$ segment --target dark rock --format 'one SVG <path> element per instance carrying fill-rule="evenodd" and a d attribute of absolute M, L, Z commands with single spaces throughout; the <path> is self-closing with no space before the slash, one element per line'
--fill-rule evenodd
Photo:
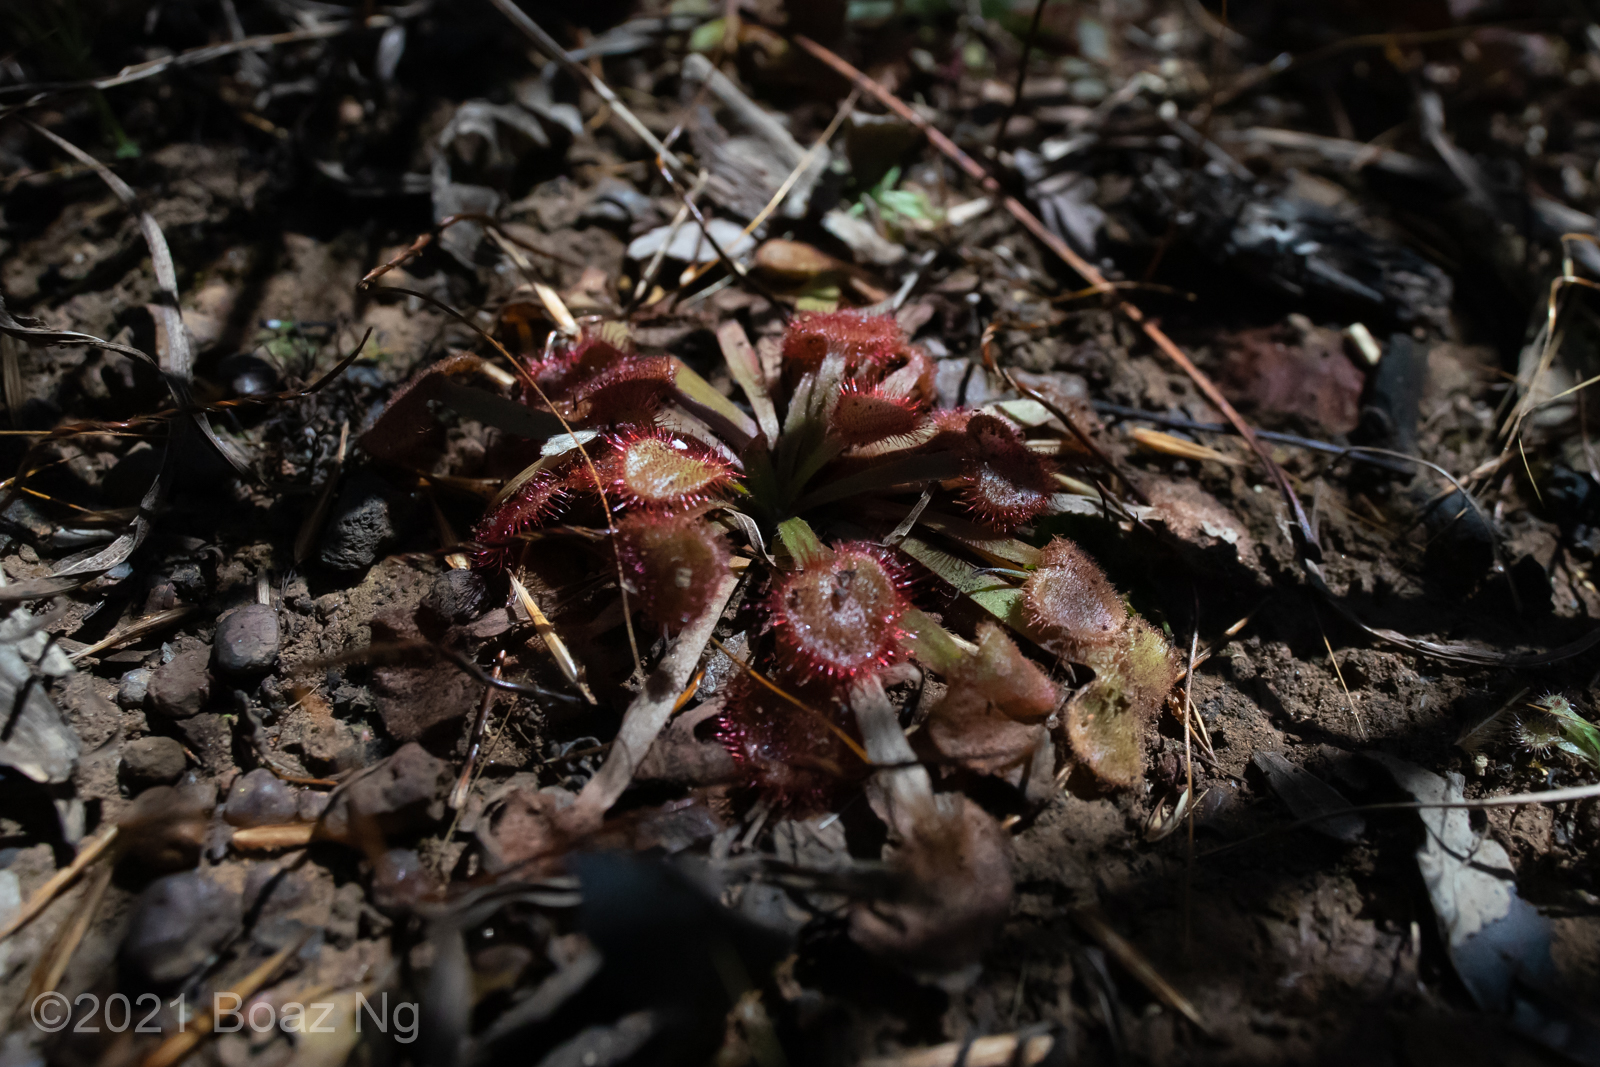
<path fill-rule="evenodd" d="M 441 819 L 445 810 L 444 800 L 453 782 L 449 766 L 414 743 L 409 743 L 367 774 L 353 781 L 331 800 L 323 817 L 323 828 L 332 839 L 350 842 L 365 840 L 369 830 L 376 830 L 387 838 L 422 828 Z"/>
<path fill-rule="evenodd" d="M 211 679 L 207 668 L 211 650 L 203 646 L 179 654 L 170 661 L 155 670 L 148 684 L 148 702 L 155 711 L 174 719 L 185 719 L 198 714 L 209 700 Z"/>
<path fill-rule="evenodd" d="M 209 583 L 204 571 L 198 562 L 184 561 L 176 564 L 173 568 L 169 579 L 177 593 L 185 600 L 191 603 L 199 603 L 209 595 Z"/>
<path fill-rule="evenodd" d="M 215 804 L 215 788 L 206 782 L 177 788 L 163 785 L 153 786 L 140 794 L 118 819 L 119 847 L 130 860 L 149 871 L 164 872 L 188 870 L 196 867 L 213 822 L 211 817 Z"/>
<path fill-rule="evenodd" d="M 276 611 L 269 605 L 247 604 L 225 614 L 219 619 L 214 641 L 214 662 L 218 671 L 235 676 L 249 676 L 261 674 L 271 669 L 277 661 L 279 642 L 279 624 Z"/>
<path fill-rule="evenodd" d="M 235 827 L 248 827 L 280 824 L 294 821 L 298 815 L 299 803 L 298 791 L 265 768 L 257 768 L 240 777 L 229 791 L 224 810 L 224 819 Z"/>
<path fill-rule="evenodd" d="M 140 708 L 144 705 L 151 678 L 154 672 L 152 668 L 140 667 L 126 672 L 120 679 L 116 699 L 119 706 L 130 710 Z"/>
<path fill-rule="evenodd" d="M 361 570 L 371 566 L 382 551 L 396 540 L 396 527 L 408 508 L 406 500 L 382 479 L 373 474 L 362 472 L 352 477 L 339 495 L 321 542 L 320 558 L 323 564 L 336 570 Z"/>
<path fill-rule="evenodd" d="M 360 921 L 366 897 L 363 887 L 357 882 L 345 882 L 336 890 L 329 918 L 325 926 L 327 939 L 337 947 L 348 948 L 358 936 Z"/>
<path fill-rule="evenodd" d="M 176 607 L 182 602 L 174 584 L 168 578 L 162 578 L 152 583 L 148 591 L 142 610 L 142 614 L 153 614 Z"/>
<path fill-rule="evenodd" d="M 138 900 L 120 951 L 124 964 L 151 984 L 162 985 L 177 983 L 199 968 L 238 927 L 243 916 L 239 896 L 195 870 L 160 878 L 147 887 Z"/>
<path fill-rule="evenodd" d="M 1600 489 L 1590 477 L 1559 463 L 1550 468 L 1542 493 L 1546 511 L 1564 529 L 1586 524 L 1591 525 L 1600 511 Z"/>
<path fill-rule="evenodd" d="M 126 745 L 122 754 L 121 773 L 123 778 L 131 787 L 140 788 L 152 785 L 169 785 L 177 780 L 186 768 L 186 756 L 181 744 L 169 737 L 149 736 L 133 740 Z"/>
<path fill-rule="evenodd" d="M 488 598 L 487 584 L 480 573 L 470 570 L 450 569 L 436 576 L 431 589 L 421 602 L 422 610 L 447 623 L 464 623 L 475 619 L 482 613 Z"/>
<path fill-rule="evenodd" d="M 374 866 L 371 883 L 372 900 L 376 907 L 388 914 L 408 913 L 435 888 L 433 881 L 417 852 L 407 849 L 390 849 L 381 855 Z"/>
<path fill-rule="evenodd" d="M 57 526 L 37 508 L 27 497 L 17 496 L 0 513 L 0 522 L 9 528 L 19 531 L 37 541 L 46 541 Z"/>
<path fill-rule="evenodd" d="M 330 794 L 310 789 L 299 790 L 297 817 L 299 821 L 313 822 L 320 818 L 327 806 Z"/>
<path fill-rule="evenodd" d="M 124 507 L 138 504 L 162 469 L 165 452 L 141 443 L 131 449 L 106 472 L 102 480 L 102 491 L 108 506 Z M 117 363 L 130 364 L 134 361 L 118 359 Z M 164 394 L 166 390 L 158 385 L 158 389 Z M 137 408 L 128 408 L 130 413 Z"/>

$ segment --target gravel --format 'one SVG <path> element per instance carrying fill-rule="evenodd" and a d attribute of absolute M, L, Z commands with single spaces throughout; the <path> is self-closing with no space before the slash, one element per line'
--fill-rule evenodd
<path fill-rule="evenodd" d="M 211 683 L 208 666 L 212 651 L 206 645 L 179 654 L 169 662 L 155 669 L 148 683 L 148 702 L 152 709 L 170 718 L 183 719 L 193 717 L 203 709 L 210 696 Z"/>
<path fill-rule="evenodd" d="M 284 782 L 267 769 L 260 768 L 250 771 L 239 778 L 228 792 L 223 818 L 230 824 L 237 827 L 247 827 L 282 824 L 296 820 L 299 808 L 298 790 Z"/>
<path fill-rule="evenodd" d="M 219 672 L 235 677 L 247 677 L 259 675 L 271 670 L 277 661 L 280 633 L 277 613 L 270 605 L 247 604 L 225 614 L 219 619 L 214 641 L 214 665 Z"/>
<path fill-rule="evenodd" d="M 121 772 L 124 780 L 135 789 L 156 785 L 171 785 L 185 772 L 187 761 L 183 746 L 171 737 L 147 736 L 130 741 L 122 753 Z"/>
<path fill-rule="evenodd" d="M 151 678 L 154 672 L 152 668 L 142 667 L 126 672 L 119 681 L 116 699 L 117 704 L 124 709 L 138 709 L 144 705 Z"/>

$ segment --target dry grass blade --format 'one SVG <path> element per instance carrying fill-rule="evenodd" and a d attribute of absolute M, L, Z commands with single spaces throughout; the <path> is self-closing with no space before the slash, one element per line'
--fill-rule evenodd
<path fill-rule="evenodd" d="M 24 926 L 39 914 L 69 885 L 108 850 L 117 839 L 118 829 L 116 825 L 111 825 L 82 848 L 69 866 L 59 871 L 37 889 L 25 904 L 0 930 L 0 941 Z"/>
<path fill-rule="evenodd" d="M 1239 465 L 1239 460 L 1209 447 L 1158 431 L 1141 428 L 1132 428 L 1128 434 L 1138 446 L 1148 451 L 1190 460 L 1216 462 L 1228 465 Z"/>
<path fill-rule="evenodd" d="M 744 228 L 742 232 L 748 237 L 777 210 L 805 172 L 809 169 L 818 152 L 832 139 L 845 119 L 853 110 L 860 96 L 860 88 L 855 88 L 837 110 L 831 122 L 806 151 L 768 202 Z M 680 275 L 680 285 L 690 285 L 709 269 L 712 263 L 692 264 Z M 691 192 L 698 193 L 698 184 Z M 663 249 L 670 245 L 670 237 Z M 686 208 L 683 217 L 687 217 Z"/>
<path fill-rule="evenodd" d="M 105 864 L 96 874 L 70 920 L 58 933 L 53 943 L 38 963 L 21 1003 L 30 1004 L 39 996 L 57 989 L 68 965 L 88 930 L 114 874 L 113 865 Z"/>
<path fill-rule="evenodd" d="M 1196 858 L 1208 858 L 1225 854 L 1246 846 L 1283 835 L 1328 820 L 1373 812 L 1392 811 L 1412 811 L 1428 809 L 1450 809 L 1483 810 L 1532 804 L 1560 804 L 1600 797 L 1600 784 L 1501 796 L 1457 801 L 1419 801 L 1389 802 L 1346 807 L 1321 813 L 1214 848 L 1199 854 Z"/>
<path fill-rule="evenodd" d="M 776 446 L 780 430 L 780 424 L 755 351 L 742 325 L 736 320 L 730 319 L 717 330 L 717 339 L 729 371 L 749 402 L 769 448 Z"/>
<path fill-rule="evenodd" d="M 954 1042 L 861 1060 L 861 1067 L 1033 1067 L 1046 1061 L 1056 1048 L 1056 1038 L 1048 1034 L 1015 1033 L 980 1037 L 967 1042 Z"/>
<path fill-rule="evenodd" d="M 1416 638 L 1385 628 L 1371 626 L 1361 619 L 1328 587 L 1319 567 L 1306 560 L 1301 564 L 1309 582 L 1341 616 L 1364 632 L 1385 642 L 1431 658 L 1457 663 L 1514 668 L 1545 666 L 1578 656 L 1600 644 L 1600 627 L 1568 644 L 1542 652 L 1528 653 L 1508 653 L 1479 645 L 1456 642 L 1437 642 Z"/>
<path fill-rule="evenodd" d="M 1153 808 L 1143 824 L 1142 835 L 1144 840 L 1149 843 L 1156 843 L 1168 837 L 1184 824 L 1191 808 L 1191 791 L 1187 788 L 1181 792 L 1170 813 L 1165 810 L 1165 797 Z"/>
<path fill-rule="evenodd" d="M 447 801 L 447 806 L 458 813 L 443 840 L 451 840 L 458 824 L 471 787 L 479 772 L 478 763 L 490 715 L 494 705 L 496 690 L 492 687 L 486 687 L 477 712 L 469 739 L 467 751 L 455 784 Z M 497 679 L 502 677 L 506 654 L 502 649 L 490 674 Z"/>
<path fill-rule="evenodd" d="M 157 361 L 147 353 L 139 349 L 107 341 L 89 334 L 72 331 L 54 330 L 38 326 L 25 325 L 14 318 L 5 307 L 4 300 L 0 297 L 0 334 L 35 345 L 83 345 L 119 353 L 156 366 Z"/>
<path fill-rule="evenodd" d="M 20 354 L 18 350 L 19 341 L 8 334 L 0 334 L 0 382 L 3 386 L 4 401 L 13 426 L 18 424 L 22 406 L 27 399 L 21 373 Z"/>
<path fill-rule="evenodd" d="M 510 579 L 517 601 L 529 618 L 557 665 L 569 682 L 581 692 L 587 702 L 592 705 L 597 703 L 584 678 L 584 671 L 525 586 L 516 576 L 512 575 Z"/>
<path fill-rule="evenodd" d="M 1162 352 L 1188 376 L 1250 446 L 1288 504 L 1302 538 L 1301 552 L 1315 559 L 1320 558 L 1320 548 L 1313 529 L 1285 473 L 1271 457 L 1248 424 L 1214 384 L 1167 335 L 1136 306 L 1116 296 L 1114 288 L 1094 266 L 1080 256 L 1016 198 L 1006 194 L 1000 183 L 928 120 L 888 90 L 831 51 L 802 35 L 794 37 L 797 44 L 867 92 L 905 121 L 922 130 L 930 142 L 993 195 L 999 197 L 1011 215 L 1092 286 L 1105 292 L 1114 309 L 1139 327 Z"/>
<path fill-rule="evenodd" d="M 167 1036 L 160 1046 L 141 1062 L 140 1067 L 172 1067 L 186 1057 L 214 1028 L 216 1021 L 215 1014 L 199 1014 L 191 1024 L 175 1033 Z M 217 994 L 218 998 L 232 994 L 241 1004 L 271 981 L 286 962 L 301 949 L 312 934 L 317 932 L 316 928 L 307 928 L 292 941 L 249 973 L 232 989 Z"/>
<path fill-rule="evenodd" d="M 1168 982 L 1140 952 L 1107 924 L 1100 916 L 1089 910 L 1078 909 L 1071 912 L 1073 921 L 1160 1001 L 1184 1016 L 1203 1033 L 1208 1033 L 1205 1023 L 1194 1005 Z"/>
<path fill-rule="evenodd" d="M 738 575 L 726 574 L 708 600 L 706 609 L 680 633 L 676 643 L 646 680 L 643 689 L 630 704 L 603 766 L 585 785 L 569 811 L 575 827 L 597 827 L 607 811 L 623 793 L 655 739 L 670 718 L 677 698 L 696 669 L 727 604 L 740 583 Z"/>
<path fill-rule="evenodd" d="M 287 823 L 237 829 L 233 833 L 229 842 L 236 849 L 242 851 L 259 851 L 292 849 L 306 847 L 313 840 L 316 823 Z"/>
<path fill-rule="evenodd" d="M 571 339 L 581 335 L 581 330 L 570 311 L 555 290 L 541 282 L 534 282 L 533 287 L 537 296 L 550 315 L 560 332 Z"/>
<path fill-rule="evenodd" d="M 1350 712 L 1362 740 L 1367 740 L 1366 730 L 1339 665 L 1326 633 L 1322 630 L 1319 619 L 1319 631 L 1330 659 L 1331 664 L 1342 689 Z"/>
<path fill-rule="evenodd" d="M 603 80 L 587 67 L 573 59 L 551 36 L 511 0 L 490 0 L 516 27 L 529 37 L 540 51 L 556 62 L 580 83 L 590 86 L 615 116 L 669 166 L 681 172 L 684 165 L 643 123 L 616 95 Z"/>
<path fill-rule="evenodd" d="M 188 331 L 181 318 L 176 271 L 169 247 L 159 225 L 150 213 L 139 208 L 134 190 L 103 164 L 63 138 L 29 121 L 29 126 L 84 165 L 91 167 L 130 212 L 134 213 L 149 252 L 157 285 L 157 299 L 147 306 L 167 344 L 160 356 L 161 371 L 179 409 L 188 411 L 195 424 L 219 452 L 241 474 L 249 475 L 250 465 L 237 446 L 220 438 L 203 411 L 193 409 L 190 387 L 193 374 L 193 356 Z"/>
<path fill-rule="evenodd" d="M 386 15 L 374 15 L 355 22 L 337 21 L 293 31 L 242 38 L 231 42 L 207 45 L 125 67 L 115 75 L 69 82 L 27 83 L 0 87 L 0 94 L 67 92 L 86 89 L 103 90 L 128 84 L 159 75 L 169 70 L 196 66 L 229 56 L 281 45 L 332 38 L 359 28 L 376 29 L 394 25 L 396 20 Z"/>
<path fill-rule="evenodd" d="M 106 649 L 115 647 L 180 622 L 199 609 L 194 605 L 184 605 L 144 616 L 114 630 L 100 641 L 70 653 L 69 658 L 75 661 L 91 656 Z"/>

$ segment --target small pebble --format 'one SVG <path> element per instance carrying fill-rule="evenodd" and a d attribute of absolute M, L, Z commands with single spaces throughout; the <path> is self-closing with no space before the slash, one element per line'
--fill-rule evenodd
<path fill-rule="evenodd" d="M 332 798 L 323 819 L 324 829 L 331 840 L 355 842 L 361 827 L 375 826 L 386 835 L 399 835 L 439 821 L 446 813 L 444 800 L 455 780 L 449 766 L 413 742 L 404 745 L 370 772 L 353 780 Z"/>
<path fill-rule="evenodd" d="M 121 949 L 122 960 L 131 971 L 156 985 L 168 985 L 178 982 L 203 965 L 240 924 L 242 912 L 239 896 L 195 870 L 158 878 L 140 894 Z"/>
<path fill-rule="evenodd" d="M 330 793 L 311 789 L 299 790 L 297 817 L 302 822 L 314 822 L 319 819 L 327 806 Z"/>
<path fill-rule="evenodd" d="M 296 820 L 299 808 L 298 791 L 265 768 L 257 768 L 240 777 L 229 790 L 224 810 L 224 820 L 235 827 L 249 827 L 287 823 Z"/>
<path fill-rule="evenodd" d="M 332 569 L 344 571 L 363 570 L 372 565 L 383 551 L 396 540 L 399 514 L 407 508 L 404 497 L 376 475 L 359 471 L 347 483 L 337 499 L 321 542 L 320 558 L 322 563 Z"/>
<path fill-rule="evenodd" d="M 177 563 L 173 568 L 169 579 L 178 594 L 189 603 L 199 603 L 205 599 L 209 593 L 209 585 L 204 572 L 198 563 L 191 561 Z"/>
<path fill-rule="evenodd" d="M 261 674 L 271 669 L 277 661 L 279 642 L 279 624 L 276 611 L 269 605 L 247 604 L 223 615 L 218 621 L 214 646 L 214 662 L 218 671 L 235 676 L 247 676 Z"/>
<path fill-rule="evenodd" d="M 117 705 L 125 709 L 132 710 L 141 708 L 144 704 L 153 672 L 152 668 L 142 667 L 127 671 L 120 679 L 116 698 Z"/>
<path fill-rule="evenodd" d="M 277 371 L 270 363 L 246 352 L 225 357 L 217 365 L 216 378 L 227 385 L 236 396 L 262 396 L 276 391 L 280 386 Z"/>
<path fill-rule="evenodd" d="M 371 883 L 372 901 L 378 909 L 389 914 L 411 911 L 434 887 L 430 876 L 417 852 L 406 849 L 391 849 L 381 855 L 374 868 Z"/>
<path fill-rule="evenodd" d="M 212 817 L 215 804 L 215 787 L 210 783 L 191 783 L 178 787 L 158 785 L 141 792 L 117 819 L 118 846 L 133 864 L 151 872 L 165 873 L 193 869 L 199 861 L 211 829 L 219 824 Z"/>
<path fill-rule="evenodd" d="M 123 750 L 121 771 L 125 781 L 132 787 L 141 788 L 153 785 L 170 785 L 184 773 L 187 763 L 182 745 L 171 737 L 147 736 L 130 741 Z"/>
<path fill-rule="evenodd" d="M 175 655 L 171 661 L 155 669 L 148 683 L 148 701 L 154 710 L 174 719 L 189 718 L 199 713 L 209 699 L 211 682 L 207 666 L 211 656 L 210 648 L 203 646 Z"/>
<path fill-rule="evenodd" d="M 453 623 L 462 623 L 477 618 L 482 612 L 488 597 L 487 584 L 480 573 L 469 570 L 450 569 L 435 577 L 432 587 L 421 603 L 421 607 L 443 621 Z"/>

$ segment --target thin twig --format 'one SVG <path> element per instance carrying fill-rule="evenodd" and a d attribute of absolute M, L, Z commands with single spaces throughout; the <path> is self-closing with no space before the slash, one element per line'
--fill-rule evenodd
<path fill-rule="evenodd" d="M 1284 834 L 1327 819 L 1369 812 L 1438 809 L 1465 809 L 1472 810 L 1522 806 L 1529 804 L 1553 804 L 1600 797 L 1600 784 L 1565 788 L 1473 800 L 1388 802 L 1341 808 L 1324 812 L 1226 844 L 1199 854 L 1200 859 L 1223 854 L 1259 841 Z"/>
<path fill-rule="evenodd" d="M 1193 744 L 1194 730 L 1192 724 L 1194 718 L 1192 692 L 1198 648 L 1198 599 L 1196 594 L 1195 624 L 1192 632 L 1183 698 L 1184 720 L 1186 794 L 1190 799 L 1194 797 Z M 1183 891 L 1183 911 L 1184 947 L 1187 954 L 1191 940 L 1191 923 L 1192 911 L 1191 888 L 1194 859 L 1195 811 L 1196 805 L 1191 801 L 1187 819 L 1187 839 Z"/>
<path fill-rule="evenodd" d="M 124 67 L 117 75 L 66 82 L 25 83 L 0 87 L 0 95 L 32 93 L 70 92 L 86 89 L 103 90 L 128 84 L 159 75 L 170 69 L 180 69 L 199 65 L 232 55 L 280 45 L 332 38 L 359 28 L 381 28 L 396 24 L 396 20 L 390 16 L 375 15 L 359 22 L 330 22 L 312 28 L 246 38 L 225 43 L 196 47 L 180 53 Z"/>
<path fill-rule="evenodd" d="M 1336 676 L 1344 693 L 1350 712 L 1359 732 L 1362 741 L 1367 741 L 1367 734 L 1360 715 L 1355 706 L 1353 697 L 1343 676 L 1330 642 L 1318 618 L 1319 630 Z"/>
<path fill-rule="evenodd" d="M 800 34 L 794 38 L 798 45 L 848 79 L 926 135 L 930 142 L 992 195 L 1000 198 L 1009 213 L 1092 286 L 1103 290 L 1113 309 L 1138 326 L 1166 357 L 1179 367 L 1244 438 L 1288 504 L 1302 539 L 1300 553 L 1313 561 L 1321 559 L 1320 545 L 1301 504 L 1282 468 L 1274 461 L 1253 430 L 1213 383 L 1141 308 L 1119 297 L 1101 273 L 1040 221 L 1025 205 L 1005 192 L 1000 182 L 925 118 L 884 87 L 828 49 Z"/>
<path fill-rule="evenodd" d="M 998 157 L 1007 127 L 1021 101 L 1028 63 L 1047 0 L 1037 0 L 1031 21 L 1023 41 L 1023 47 L 1015 79 L 1013 97 L 997 127 L 992 146 L 991 154 Z"/>
<path fill-rule="evenodd" d="M 573 58 L 541 27 L 511 0 L 490 0 L 515 26 L 531 39 L 538 49 L 583 84 L 590 86 L 593 90 L 620 120 L 672 169 L 680 173 L 684 172 L 684 165 L 622 102 L 603 80 Z"/>

